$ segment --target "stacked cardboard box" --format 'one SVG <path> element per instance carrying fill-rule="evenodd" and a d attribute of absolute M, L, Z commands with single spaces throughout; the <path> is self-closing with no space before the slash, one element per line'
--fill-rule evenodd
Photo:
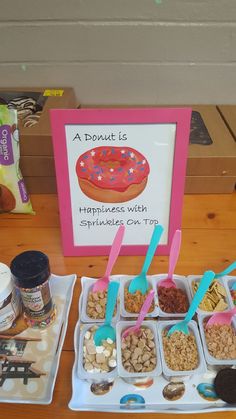
<path fill-rule="evenodd" d="M 186 180 L 185 193 L 230 193 L 234 191 L 236 180 L 236 143 L 220 114 L 215 106 L 192 106 L 193 114 L 196 113 L 200 114 L 206 129 L 209 135 L 208 140 L 204 141 L 205 136 L 197 133 L 196 129 L 196 138 L 203 139 L 202 144 L 190 143 L 189 148 L 189 152 L 187 166 L 187 175 Z M 192 123 L 191 131 L 196 128 Z"/>
<path fill-rule="evenodd" d="M 195 105 L 192 108 L 192 115 L 190 140 L 185 189 L 185 193 L 230 193 L 234 191 L 236 180 L 236 143 L 217 106 Z M 56 193 L 56 181 L 49 114 L 48 110 L 54 108 L 77 108 L 78 104 L 72 88 L 51 89 L 47 88 L 18 88 L 0 89 L 0 101 L 25 96 L 34 97 L 41 111 L 41 115 L 37 123 L 32 126 L 24 119 L 20 120 L 19 126 L 20 132 L 21 158 L 20 162 L 21 168 L 29 193 Z"/>

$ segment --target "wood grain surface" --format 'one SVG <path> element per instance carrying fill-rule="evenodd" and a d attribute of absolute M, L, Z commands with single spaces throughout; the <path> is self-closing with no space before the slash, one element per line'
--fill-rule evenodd
<path fill-rule="evenodd" d="M 15 255 L 25 250 L 34 249 L 41 250 L 49 256 L 52 272 L 59 275 L 76 273 L 78 278 L 75 286 L 67 333 L 63 349 L 52 403 L 48 406 L 38 405 L 1 404 L 1 417 L 25 419 L 32 418 L 49 418 L 53 415 L 56 419 L 65 418 L 83 417 L 85 419 L 92 417 L 93 413 L 87 412 L 71 412 L 67 406 L 72 394 L 71 381 L 71 373 L 74 360 L 73 341 L 74 328 L 78 317 L 78 300 L 80 292 L 80 277 L 84 275 L 98 277 L 104 273 L 107 260 L 107 256 L 95 257 L 62 257 L 60 224 L 57 199 L 56 195 L 32 195 L 32 202 L 36 215 L 10 214 L 0 214 L 0 246 L 1 262 L 9 264 Z M 205 269 L 212 269 L 216 272 L 220 271 L 236 259 L 236 193 L 228 195 L 188 195 L 184 197 L 183 220 L 183 237 L 180 257 L 175 273 L 184 274 L 196 274 L 203 273 Z M 143 261 L 143 257 L 134 257 L 124 256 L 119 258 L 112 273 L 136 274 L 140 269 Z M 156 256 L 150 268 L 150 274 L 166 272 L 168 264 L 168 256 Z M 235 419 L 236 412 L 194 414 L 195 419 L 214 419 L 218 418 Z M 146 419 L 154 419 L 157 415 L 161 419 L 170 419 L 174 414 L 146 414 Z M 108 414 L 96 413 L 97 419 L 108 417 Z M 179 414 L 177 418 L 187 418 L 191 415 Z M 136 413 L 130 413 L 128 418 L 132 419 L 136 417 Z M 119 413 L 112 416 L 118 417 Z"/>

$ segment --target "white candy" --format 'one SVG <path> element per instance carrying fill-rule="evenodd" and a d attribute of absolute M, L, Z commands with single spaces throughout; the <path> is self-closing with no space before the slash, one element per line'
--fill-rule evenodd
<path fill-rule="evenodd" d="M 100 369 L 95 367 L 93 371 L 95 373 L 100 373 L 102 371 Z"/>
<path fill-rule="evenodd" d="M 114 348 L 112 352 L 112 356 L 115 357 L 116 357 L 117 352 L 118 351 Z"/>
<path fill-rule="evenodd" d="M 86 353 L 87 352 L 86 347 L 87 346 L 83 346 L 83 352 Z"/>
<path fill-rule="evenodd" d="M 108 363 L 109 367 L 113 368 L 116 367 L 117 364 L 115 359 L 110 359 Z"/>
<path fill-rule="evenodd" d="M 94 369 L 90 369 L 92 370 L 87 370 L 87 372 L 92 373 L 94 373 Z"/>
<path fill-rule="evenodd" d="M 84 334 L 85 339 L 90 339 L 91 335 L 92 334 L 88 331 L 86 331 L 85 336 Z"/>
<path fill-rule="evenodd" d="M 96 353 L 103 353 L 104 349 L 105 349 L 104 346 L 96 346 Z"/>
<path fill-rule="evenodd" d="M 109 357 L 110 355 L 110 350 L 109 352 L 106 348 L 106 350 L 103 351 L 105 352 L 103 352 L 105 356 L 105 357 Z"/>
<path fill-rule="evenodd" d="M 113 340 L 109 339 L 111 338 L 106 338 L 108 339 L 106 340 L 108 344 L 113 344 Z"/>

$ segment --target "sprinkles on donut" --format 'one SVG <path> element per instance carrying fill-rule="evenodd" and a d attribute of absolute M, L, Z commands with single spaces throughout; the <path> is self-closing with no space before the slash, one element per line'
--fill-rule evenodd
<path fill-rule="evenodd" d="M 142 154 L 133 148 L 127 147 L 101 146 L 87 151 L 80 156 L 76 164 L 76 171 L 80 187 L 84 194 L 90 198 L 100 202 L 110 203 L 119 202 L 125 202 L 135 198 L 145 189 L 150 169 L 147 160 Z"/>

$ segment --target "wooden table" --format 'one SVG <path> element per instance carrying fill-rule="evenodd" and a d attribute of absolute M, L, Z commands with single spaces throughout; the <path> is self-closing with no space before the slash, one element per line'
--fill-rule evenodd
<path fill-rule="evenodd" d="M 49 256 L 52 272 L 61 275 L 76 273 L 78 277 L 74 292 L 67 333 L 63 349 L 52 402 L 49 406 L 35 405 L 1 404 L 1 417 L 24 419 L 32 418 L 71 418 L 78 417 L 89 418 L 93 416 L 91 412 L 74 412 L 69 410 L 68 403 L 71 397 L 71 372 L 74 360 L 73 341 L 73 333 L 77 318 L 77 304 L 80 291 L 80 276 L 84 275 L 98 277 L 105 271 L 107 257 L 63 257 L 62 253 L 57 199 L 56 195 L 32 195 L 32 203 L 36 212 L 36 216 L 5 214 L 0 215 L 0 261 L 8 265 L 15 255 L 23 251 L 31 249 L 41 250 Z M 217 272 L 222 270 L 236 259 L 236 193 L 228 195 L 185 195 L 184 200 L 183 223 L 183 238 L 180 258 L 177 266 L 176 273 L 181 274 L 199 274 L 210 268 Z M 143 258 L 123 256 L 119 258 L 114 269 L 113 273 L 136 274 L 141 268 Z M 155 257 L 150 269 L 150 274 L 167 272 L 168 257 L 159 256 Z M 197 414 L 193 417 L 198 419 L 206 417 L 210 419 L 223 417 L 229 419 L 236 418 L 236 412 Z M 170 414 L 159 414 L 158 418 L 169 419 L 174 416 Z M 146 414 L 145 418 L 152 419 L 156 418 L 158 414 Z M 97 419 L 101 419 L 108 414 L 96 413 Z M 135 413 L 130 413 L 129 418 L 135 418 Z M 178 418 L 191 416 L 179 414 Z M 113 415 L 118 418 L 118 413 Z"/>

